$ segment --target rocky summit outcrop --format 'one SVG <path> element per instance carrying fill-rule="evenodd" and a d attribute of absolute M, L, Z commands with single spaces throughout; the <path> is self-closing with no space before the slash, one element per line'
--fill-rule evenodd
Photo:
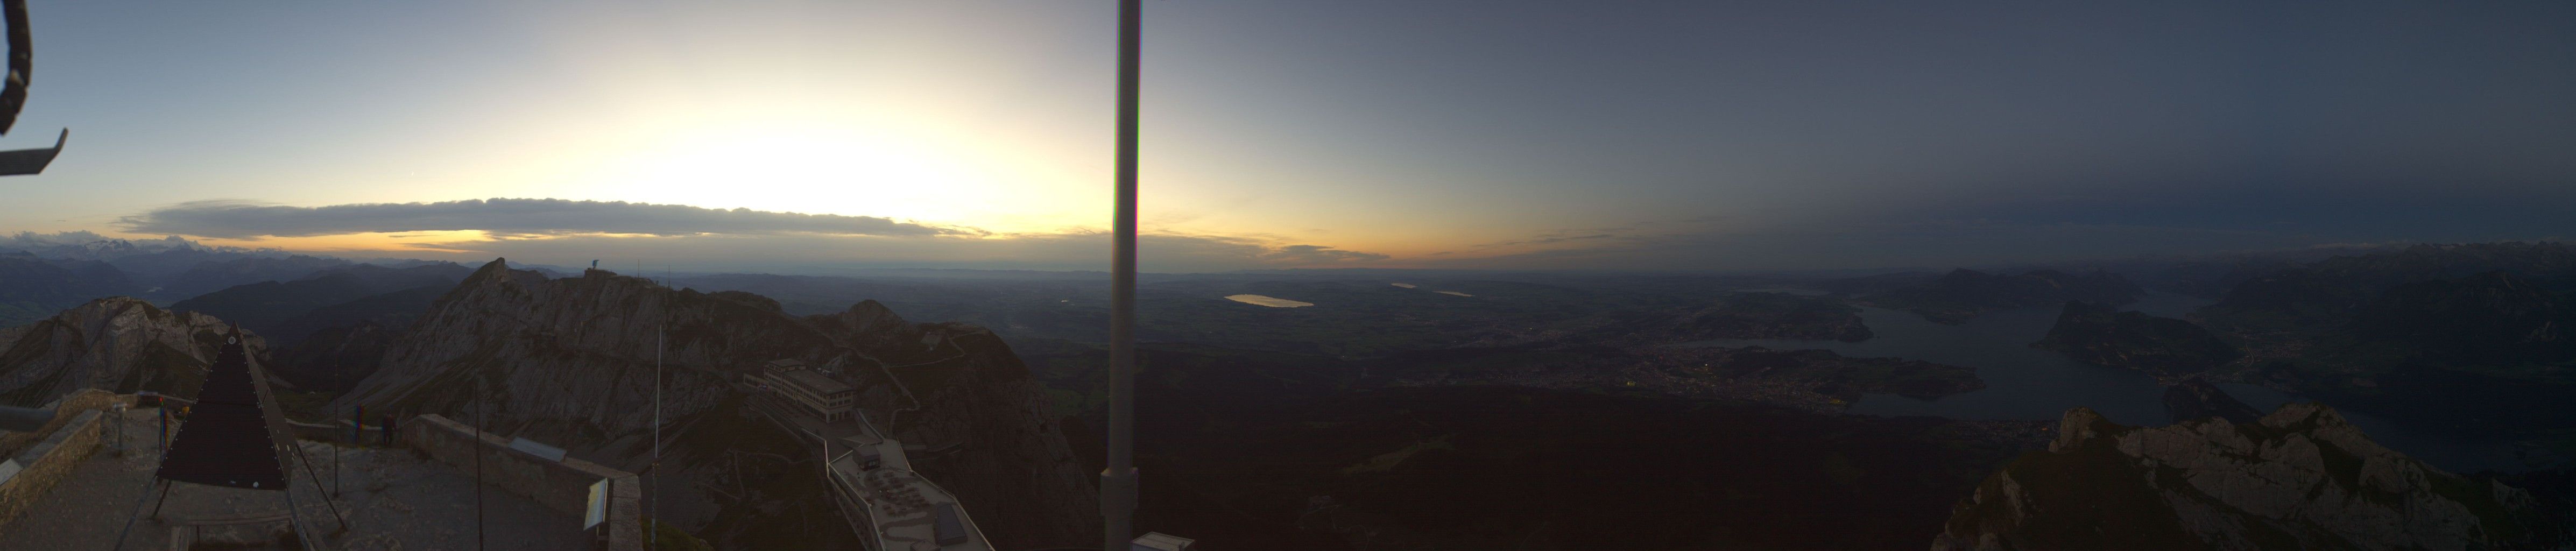
<path fill-rule="evenodd" d="M 2453 475 L 2377 445 L 2328 406 L 2294 402 L 2251 424 L 2211 418 L 2152 428 L 2118 426 L 2085 407 L 2068 411 L 2050 448 L 2027 453 L 1981 483 L 1972 495 L 1958 504 L 1932 550 L 2149 549 L 2266 549 L 2445 550 L 2547 548 L 2557 544 L 2558 525 L 2537 516 L 2530 493 L 2497 482 Z"/>
<path fill-rule="evenodd" d="M 88 387 L 126 393 L 145 390 L 193 397 L 229 324 L 208 315 L 163 310 L 137 298 L 113 297 L 92 301 L 31 324 L 0 329 L 0 405 L 33 406 Z M 267 347 L 264 338 L 245 332 L 247 343 L 256 361 Z"/>
<path fill-rule="evenodd" d="M 1039 387 L 1009 349 L 985 330 L 960 324 L 910 324 L 875 302 L 864 302 L 840 314 L 791 317 L 760 297 L 672 289 L 647 280 L 592 269 L 579 277 L 552 279 L 495 260 L 472 273 L 386 347 L 377 369 L 333 404 L 339 411 L 358 404 L 398 414 L 437 413 L 464 420 L 478 401 L 487 412 L 482 425 L 497 432 L 561 445 L 581 456 L 640 470 L 650 442 L 656 357 L 666 366 L 661 402 L 667 425 L 664 472 L 734 473 L 739 460 L 731 454 L 774 430 L 754 420 L 730 381 L 770 360 L 796 359 L 829 371 L 860 390 L 856 405 L 895 438 L 954 450 L 914 459 L 915 467 L 961 497 L 967 509 L 1000 547 L 1021 548 L 1079 544 L 1096 539 L 1098 515 L 1092 477 L 1073 457 Z M 747 510 L 781 507 L 737 496 Z"/>
<path fill-rule="evenodd" d="M 2061 352 L 2076 360 L 2099 365 L 2139 370 L 2162 377 L 2198 373 L 2242 357 L 2240 352 L 2199 326 L 2184 320 L 2151 316 L 2138 312 L 2120 312 L 2109 306 L 2070 300 L 2046 336 L 2031 346 Z"/>

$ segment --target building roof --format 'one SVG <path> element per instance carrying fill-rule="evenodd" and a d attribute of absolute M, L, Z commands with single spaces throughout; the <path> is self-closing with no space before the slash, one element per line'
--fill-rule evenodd
<path fill-rule="evenodd" d="M 875 523 L 875 534 L 860 534 L 864 538 L 873 536 L 883 549 L 936 549 L 944 551 L 992 551 L 991 547 L 978 526 L 953 495 L 913 471 L 899 441 L 882 439 L 875 449 L 884 462 L 877 469 L 866 469 L 857 462 L 858 454 L 846 454 L 833 460 L 831 475 L 840 479 L 841 486 L 859 491 L 862 502 L 867 509 L 866 518 Z"/>
<path fill-rule="evenodd" d="M 862 433 L 841 438 L 841 442 L 846 446 L 855 449 L 873 450 L 876 444 L 883 442 L 883 438 L 868 434 Z"/>
<path fill-rule="evenodd" d="M 802 387 L 818 395 L 828 395 L 852 391 L 852 387 L 810 370 L 797 370 L 784 373 L 781 377 L 785 382 Z"/>

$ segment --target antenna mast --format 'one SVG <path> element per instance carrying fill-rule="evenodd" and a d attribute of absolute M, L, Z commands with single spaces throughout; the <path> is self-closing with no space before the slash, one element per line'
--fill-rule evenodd
<path fill-rule="evenodd" d="M 1141 0 L 1120 0 L 1119 23 L 1119 68 L 1116 143 L 1116 160 L 1110 339 L 1110 398 L 1107 433 L 1107 467 L 1101 486 L 1101 507 L 1104 518 L 1104 551 L 1125 551 L 1131 547 L 1133 510 L 1136 499 L 1136 473 L 1133 467 L 1134 336 L 1137 222 L 1137 176 L 1140 21 Z"/>
<path fill-rule="evenodd" d="M 658 464 L 661 452 L 662 404 L 661 395 L 663 374 L 662 359 L 667 322 L 657 325 L 654 390 L 653 452 L 652 461 L 646 470 L 650 475 L 647 483 L 657 487 L 648 489 L 648 506 L 652 514 L 658 515 L 658 483 Z M 658 517 L 652 521 L 657 524 L 648 531 L 648 548 L 658 548 Z"/>

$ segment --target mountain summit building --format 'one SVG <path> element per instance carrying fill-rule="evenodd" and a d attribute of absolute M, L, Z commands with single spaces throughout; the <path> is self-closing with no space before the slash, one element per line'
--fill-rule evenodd
<path fill-rule="evenodd" d="M 767 362 L 758 376 L 778 394 L 810 413 L 830 423 L 847 417 L 854 403 L 855 391 L 852 387 L 808 368 L 802 361 L 793 359 L 780 359 Z"/>

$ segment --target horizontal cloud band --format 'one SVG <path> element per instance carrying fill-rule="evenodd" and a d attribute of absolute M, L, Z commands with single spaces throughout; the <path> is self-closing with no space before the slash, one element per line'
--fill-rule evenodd
<path fill-rule="evenodd" d="M 131 232 L 237 239 L 314 236 L 380 232 L 479 230 L 501 236 L 604 234 L 685 235 L 702 234 L 804 234 L 893 236 L 984 235 L 980 230 L 926 225 L 879 217 L 715 209 L 684 205 L 544 199 L 499 198 L 425 203 L 377 203 L 302 207 L 234 201 L 199 201 L 182 203 L 119 219 L 119 224 Z"/>
<path fill-rule="evenodd" d="M 430 231 L 480 231 L 492 237 L 409 241 L 404 249 L 373 252 L 385 256 L 427 255 L 447 260 L 479 260 L 494 256 L 571 263 L 604 256 L 650 257 L 712 269 L 746 269 L 765 266 L 783 270 L 837 265 L 991 267 L 1034 269 L 1101 269 L 1109 257 L 1108 235 L 1090 231 L 998 234 L 974 228 L 928 225 L 874 217 L 806 214 L 654 204 L 546 199 L 487 199 L 428 203 L 360 204 L 302 207 L 240 201 L 199 201 L 168 206 L 118 220 L 127 232 L 243 240 Z M 1151 232 L 1139 237 L 1148 270 L 1195 271 L 1342 265 L 1388 260 L 1389 255 L 1260 238 Z M 103 237 L 83 232 L 56 236 L 21 234 L 18 242 L 89 242 Z"/>

